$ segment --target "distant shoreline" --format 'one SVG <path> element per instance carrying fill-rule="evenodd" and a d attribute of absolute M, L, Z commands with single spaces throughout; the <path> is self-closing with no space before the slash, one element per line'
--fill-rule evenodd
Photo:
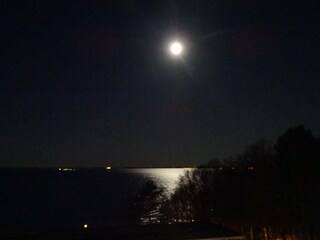
<path fill-rule="evenodd" d="M 101 167 L 68 167 L 63 166 L 59 167 L 0 167 L 0 170 L 15 170 L 13 169 L 22 170 L 59 170 L 59 168 L 67 168 L 79 170 L 105 170 L 107 166 Z M 196 168 L 196 166 L 172 166 L 150 167 L 152 166 L 146 167 L 138 167 L 140 166 L 134 167 L 114 167 L 110 166 L 113 167 L 109 170 L 120 169 L 160 169 L 169 168 L 167 169 L 174 168 Z"/>

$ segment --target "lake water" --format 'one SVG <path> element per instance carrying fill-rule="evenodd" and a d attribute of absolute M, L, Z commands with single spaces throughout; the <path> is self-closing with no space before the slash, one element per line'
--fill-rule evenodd
<path fill-rule="evenodd" d="M 130 174 L 135 174 L 143 176 L 146 179 L 151 179 L 158 183 L 162 185 L 166 188 L 168 192 L 172 192 L 176 186 L 179 179 L 179 177 L 183 175 L 185 171 L 191 170 L 191 168 L 138 168 L 134 169 L 131 169 L 123 170 Z"/>
<path fill-rule="evenodd" d="M 81 226 L 86 223 L 96 226 L 115 225 L 120 224 L 125 222 L 134 196 L 136 196 L 144 180 L 148 179 L 152 179 L 165 186 L 169 192 L 173 190 L 179 177 L 188 169 L 180 168 L 142 168 L 138 169 L 114 169 L 110 170 L 100 169 L 76 169 L 76 171 L 60 171 L 57 169 L 0 169 L 0 226 L 5 227 L 31 228 L 56 227 L 64 227 L 69 228 Z"/>

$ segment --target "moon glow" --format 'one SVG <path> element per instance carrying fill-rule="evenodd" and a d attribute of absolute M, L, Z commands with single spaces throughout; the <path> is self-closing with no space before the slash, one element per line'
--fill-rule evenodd
<path fill-rule="evenodd" d="M 170 52 L 174 55 L 180 55 L 182 53 L 183 49 L 183 47 L 181 43 L 177 42 L 173 42 L 170 46 Z"/>

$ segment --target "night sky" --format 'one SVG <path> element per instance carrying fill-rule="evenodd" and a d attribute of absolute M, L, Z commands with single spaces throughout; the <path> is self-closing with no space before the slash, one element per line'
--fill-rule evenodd
<path fill-rule="evenodd" d="M 200 164 L 212 158 L 230 156 L 240 152 L 245 146 L 263 137 L 273 141 L 288 128 L 303 124 L 319 136 L 320 130 L 320 92 L 319 73 L 320 65 L 318 9 L 314 1 L 303 1 L 292 4 L 288 1 L 232 1 L 228 0 L 196 1 L 98 1 L 9 1 L 2 1 L 0 9 L 1 38 L 0 125 L 0 167 L 47 167 L 74 166 L 89 167 L 110 165 L 115 166 L 180 166 Z M 168 53 L 168 44 L 175 39 L 179 39 L 184 43 L 185 51 L 181 58 L 175 58 Z"/>

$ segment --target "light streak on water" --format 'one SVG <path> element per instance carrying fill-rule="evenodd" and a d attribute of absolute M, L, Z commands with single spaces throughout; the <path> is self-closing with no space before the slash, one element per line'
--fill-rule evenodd
<path fill-rule="evenodd" d="M 146 178 L 152 179 L 153 180 L 159 183 L 165 187 L 170 194 L 173 191 L 177 185 L 179 178 L 184 175 L 185 171 L 192 170 L 192 168 L 138 168 L 136 169 L 129 169 L 127 170 L 128 172 L 140 174 Z"/>

